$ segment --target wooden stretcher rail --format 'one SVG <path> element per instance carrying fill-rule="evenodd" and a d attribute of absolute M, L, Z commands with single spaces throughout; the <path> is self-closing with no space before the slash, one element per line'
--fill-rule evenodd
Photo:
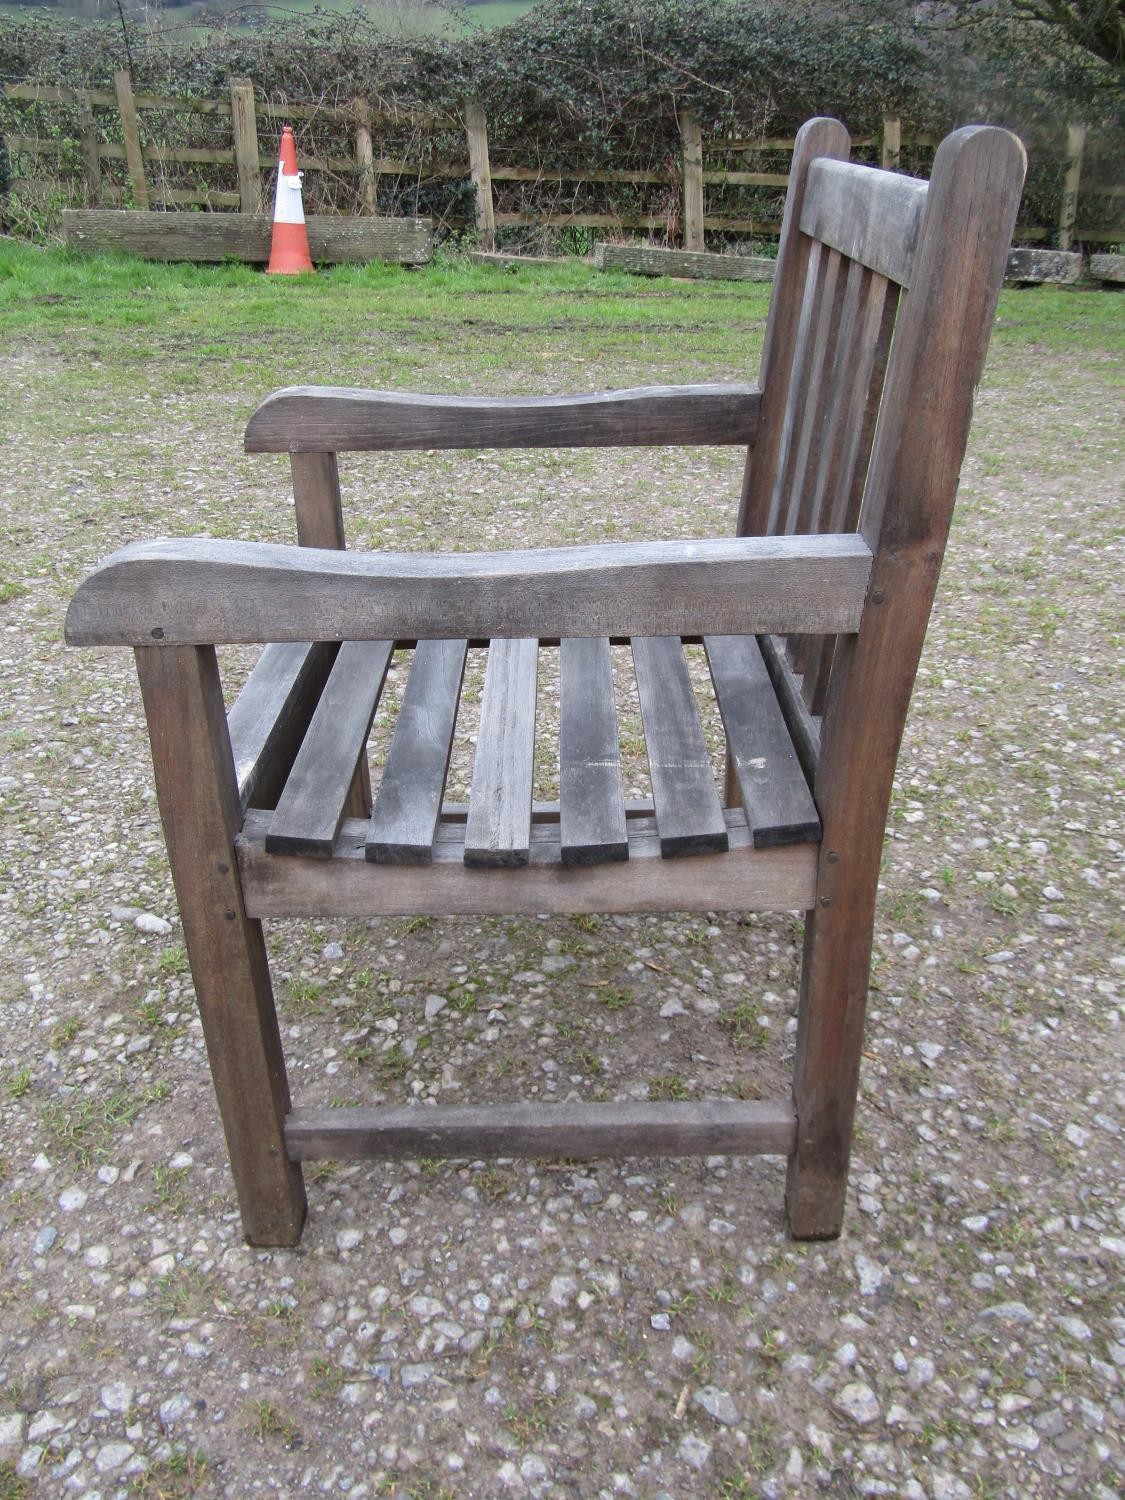
<path fill-rule="evenodd" d="M 296 386 L 273 392 L 257 409 L 245 430 L 244 445 L 247 452 L 353 451 L 464 448 L 666 445 L 670 444 L 743 445 L 754 442 L 761 396 L 756 386 L 748 384 L 653 387 L 567 396 L 506 398 L 421 395 L 340 387 Z"/>
<path fill-rule="evenodd" d="M 696 1102 L 563 1104 L 528 1103 L 462 1107 L 422 1106 L 371 1108 L 299 1108 L 290 1111 L 283 1126 L 289 1160 L 384 1158 L 493 1158 L 497 1157 L 578 1158 L 731 1154 L 788 1155 L 797 1134 L 794 1107 L 786 1102 L 711 1099 Z"/>
<path fill-rule="evenodd" d="M 71 645 L 215 645 L 288 641 L 431 638 L 605 636 L 853 632 L 858 629 L 871 569 L 871 551 L 858 535 L 830 535 L 632 543 L 491 553 L 435 554 L 366 553 L 205 539 L 165 539 L 126 546 L 99 566 L 80 587 L 67 612 L 66 639 Z"/>
<path fill-rule="evenodd" d="M 629 863 L 613 863 L 575 867 L 562 864 L 558 823 L 532 824 L 528 865 L 520 869 L 465 867 L 465 824 L 440 825 L 435 839 L 432 864 L 422 866 L 377 864 L 366 860 L 367 820 L 345 819 L 329 860 L 268 853 L 264 843 L 273 813 L 250 809 L 236 844 L 247 915 L 252 917 L 417 915 L 531 915 L 545 912 L 596 913 L 719 910 L 805 911 L 815 900 L 818 845 L 812 843 L 755 851 L 742 809 L 727 810 L 729 852 L 694 855 L 689 862 L 662 857 L 655 821 L 643 818 L 628 819 Z"/>

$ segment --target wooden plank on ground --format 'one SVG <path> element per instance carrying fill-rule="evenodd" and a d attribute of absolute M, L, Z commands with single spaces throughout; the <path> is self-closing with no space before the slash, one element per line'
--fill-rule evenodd
<path fill-rule="evenodd" d="M 731 757 L 756 849 L 819 839 L 820 821 L 757 641 L 754 636 L 709 636 L 704 641 Z"/>
<path fill-rule="evenodd" d="M 116 248 L 148 259 L 172 261 L 220 261 L 232 259 L 261 264 L 269 260 L 272 225 L 269 215 L 234 213 L 156 213 L 114 210 L 62 210 L 62 228 L 67 245 L 93 252 Z M 313 262 L 326 263 L 384 261 L 411 264 L 427 263 L 432 257 L 432 221 L 422 218 L 388 219 L 313 215 L 306 220 Z"/>
<path fill-rule="evenodd" d="M 464 862 L 469 867 L 524 866 L 529 860 L 538 648 L 537 638 L 493 640 L 489 649 L 464 844 Z"/>
<path fill-rule="evenodd" d="M 366 741 L 393 650 L 393 641 L 344 642 L 270 823 L 266 841 L 268 851 L 329 857 L 344 814 L 349 790 Z"/>
<path fill-rule="evenodd" d="M 670 857 L 728 848 L 727 829 L 679 636 L 634 637 L 632 648 L 662 855 Z"/>
<path fill-rule="evenodd" d="M 242 812 L 256 799 L 260 805 L 273 806 L 290 769 L 336 655 L 335 643 L 284 643 L 266 645 L 229 714 L 228 723 Z"/>
<path fill-rule="evenodd" d="M 677 251 L 649 245 L 615 245 L 599 243 L 595 247 L 595 266 L 601 270 L 620 270 L 640 275 L 768 282 L 772 281 L 777 261 L 766 257 L 740 256 L 694 251 Z"/>
<path fill-rule="evenodd" d="M 366 847 L 367 860 L 392 864 L 429 864 L 432 858 L 432 845 L 441 812 L 468 644 L 463 640 L 429 640 L 418 642 L 373 809 Z"/>
<path fill-rule="evenodd" d="M 562 863 L 576 865 L 626 860 L 629 852 L 610 643 L 606 638 L 564 638 L 560 643 L 560 834 Z"/>
<path fill-rule="evenodd" d="M 286 1147 L 291 1160 L 350 1159 L 364 1157 L 405 1158 L 526 1156 L 545 1159 L 730 1154 L 788 1155 L 796 1135 L 796 1118 L 789 1101 L 709 1099 L 700 1101 L 573 1103 L 545 1105 L 540 1102 L 475 1106 L 419 1106 L 368 1108 L 308 1108 L 291 1110 L 285 1122 Z"/>

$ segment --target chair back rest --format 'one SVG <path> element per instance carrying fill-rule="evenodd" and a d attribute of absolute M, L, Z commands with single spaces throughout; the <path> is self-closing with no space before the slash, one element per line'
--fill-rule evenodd
<path fill-rule="evenodd" d="M 808 121 L 797 137 L 762 363 L 763 400 L 758 438 L 748 458 L 738 533 L 763 535 L 860 530 L 876 555 L 911 542 L 930 550 L 935 585 L 969 428 L 973 395 L 981 374 L 1026 168 L 1022 145 L 1009 132 L 991 127 L 965 127 L 939 146 L 930 183 L 849 162 L 850 137 L 835 119 Z M 825 701 L 834 644 L 807 640 L 787 653 L 809 711 L 818 715 Z"/>

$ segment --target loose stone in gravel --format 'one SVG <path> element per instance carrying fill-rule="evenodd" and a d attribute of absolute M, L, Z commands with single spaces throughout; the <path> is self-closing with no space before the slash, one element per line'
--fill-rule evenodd
<path fill-rule="evenodd" d="M 337 1250 L 341 1252 L 346 1252 L 357 1248 L 363 1239 L 363 1230 L 359 1228 L 349 1228 L 337 1232 L 335 1238 Z"/>
<path fill-rule="evenodd" d="M 22 1445 L 26 1418 L 21 1412 L 0 1416 L 0 1451 L 17 1447 Z"/>
<path fill-rule="evenodd" d="M 155 914 L 141 911 L 134 919 L 133 925 L 140 932 L 152 935 L 166 935 L 172 932 L 172 924 L 168 921 Z"/>
<path fill-rule="evenodd" d="M 84 1190 L 76 1186 L 72 1186 L 61 1193 L 58 1200 L 58 1206 L 64 1212 L 69 1213 L 79 1210 L 86 1204 L 88 1195 Z"/>
<path fill-rule="evenodd" d="M 159 1416 L 162 1426 L 170 1426 L 182 1420 L 191 1411 L 191 1401 L 185 1393 L 180 1392 L 162 1402 L 159 1407 Z"/>
<path fill-rule="evenodd" d="M 135 1451 L 132 1445 L 125 1442 L 117 1441 L 105 1444 L 99 1449 L 95 1459 L 95 1467 L 99 1473 L 110 1473 L 121 1467 L 132 1455 Z"/>
<path fill-rule="evenodd" d="M 54 1245 L 58 1238 L 57 1229 L 52 1225 L 45 1225 L 38 1231 L 33 1242 L 33 1254 L 37 1257 L 45 1255 Z"/>
<path fill-rule="evenodd" d="M 693 1434 L 688 1434 L 682 1440 L 678 1449 L 680 1459 L 695 1470 L 702 1470 L 710 1459 L 712 1449 L 710 1444 L 703 1439 Z"/>
<path fill-rule="evenodd" d="M 735 1425 L 739 1419 L 739 1413 L 730 1394 L 725 1390 L 708 1385 L 695 1392 L 693 1398 L 694 1402 L 722 1425 Z"/>
<path fill-rule="evenodd" d="M 859 1426 L 867 1426 L 877 1421 L 882 1413 L 877 1397 L 871 1388 L 862 1382 L 851 1382 L 843 1387 L 833 1399 L 833 1407 Z"/>
<path fill-rule="evenodd" d="M 132 1388 L 123 1382 L 115 1382 L 102 1387 L 100 1394 L 102 1403 L 109 1411 L 117 1413 L 126 1413 L 133 1404 L 134 1393 Z"/>

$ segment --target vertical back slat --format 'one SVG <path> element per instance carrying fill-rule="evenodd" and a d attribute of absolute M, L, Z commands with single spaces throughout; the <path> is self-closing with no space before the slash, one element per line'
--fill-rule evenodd
<path fill-rule="evenodd" d="M 471 788 L 464 849 L 464 864 L 477 867 L 522 866 L 529 862 L 532 801 L 538 642 L 535 638 L 495 639 L 490 644 Z"/>
<path fill-rule="evenodd" d="M 829 250 L 824 253 L 825 270 L 808 359 L 802 382 L 791 391 L 791 401 L 802 412 L 794 460 L 788 479 L 784 507 L 785 519 L 784 534 L 799 534 L 815 529 L 810 523 L 812 497 L 822 449 L 840 332 L 841 308 L 846 288 L 846 264 L 838 251 Z"/>
<path fill-rule="evenodd" d="M 760 367 L 763 400 L 757 440 L 747 457 L 737 529 L 737 535 L 766 535 L 784 416 L 811 241 L 799 231 L 808 166 L 817 156 L 847 160 L 850 148 L 849 134 L 839 121 L 822 118 L 807 122 L 798 133 L 791 161 L 790 182 L 779 241 L 778 260 Z"/>

